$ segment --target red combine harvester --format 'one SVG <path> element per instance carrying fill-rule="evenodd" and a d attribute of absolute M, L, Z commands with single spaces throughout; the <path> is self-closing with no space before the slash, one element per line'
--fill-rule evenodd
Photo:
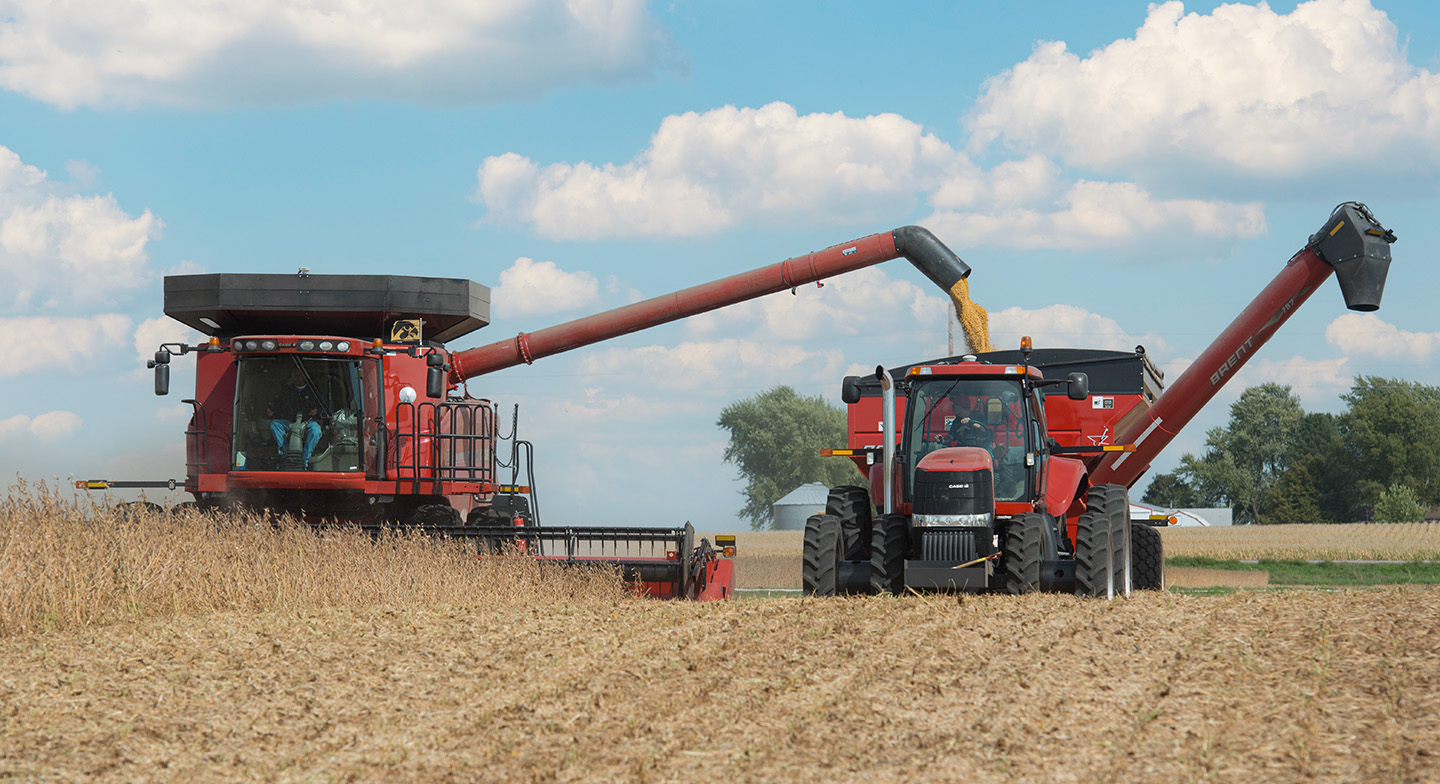
<path fill-rule="evenodd" d="M 485 551 L 512 542 L 534 556 L 576 563 L 615 563 L 650 596 L 723 599 L 733 591 L 734 541 L 698 542 L 690 525 L 674 529 L 541 526 L 533 481 L 531 444 L 517 437 L 518 408 L 505 435 L 497 427 L 497 408 L 487 399 L 470 397 L 462 383 L 487 373 L 904 256 L 946 292 L 969 273 L 969 267 L 925 229 L 912 226 L 870 236 L 738 275 L 484 346 L 452 353 L 446 345 L 489 323 L 489 289 L 472 281 L 404 276 L 216 274 L 165 277 L 164 313 L 209 337 L 200 345 L 164 344 L 153 359 L 156 395 L 168 394 L 170 361 L 177 356 L 196 356 L 196 385 L 186 437 L 187 471 L 184 481 L 77 481 L 82 489 L 183 487 L 200 509 L 247 508 L 289 513 L 317 523 L 336 521 L 375 528 L 399 525 L 475 540 Z"/>
<path fill-rule="evenodd" d="M 871 484 L 832 488 L 825 513 L 809 518 L 805 534 L 803 588 L 810 595 L 874 591 L 935 590 L 1060 591 L 1106 597 L 1163 584 L 1163 551 L 1157 530 L 1130 522 L 1127 492 L 1148 469 L 1151 461 L 1333 271 L 1349 309 L 1371 312 L 1379 307 L 1395 238 L 1360 203 L 1343 203 L 1259 295 L 1167 391 L 1141 346 L 1132 353 L 1076 349 L 1031 349 L 1027 337 L 1019 350 L 944 358 L 843 380 L 842 397 L 848 405 L 849 449 L 826 451 L 851 457 Z M 883 513 L 872 521 L 871 498 Z"/>

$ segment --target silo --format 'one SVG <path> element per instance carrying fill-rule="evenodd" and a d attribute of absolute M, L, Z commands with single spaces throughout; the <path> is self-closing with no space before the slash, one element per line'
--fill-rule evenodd
<path fill-rule="evenodd" d="M 806 521 L 811 515 L 824 513 L 828 496 L 828 488 L 819 482 L 802 485 L 772 504 L 773 526 L 774 530 L 804 530 Z"/>

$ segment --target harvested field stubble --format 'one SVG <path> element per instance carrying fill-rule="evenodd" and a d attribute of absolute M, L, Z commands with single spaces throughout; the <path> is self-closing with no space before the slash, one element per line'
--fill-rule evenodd
<path fill-rule="evenodd" d="M 943 781 L 1414 781 L 1440 778 L 1440 659 L 1433 655 L 1433 631 L 1440 623 L 1440 593 L 1430 588 L 1372 592 L 1248 593 L 1210 599 L 1149 593 L 1127 601 L 1106 602 L 1053 595 L 748 601 L 703 605 L 625 600 L 490 601 L 465 607 L 343 608 L 156 619 L 0 639 L 0 778 L 120 781 L 351 780 L 419 781 L 732 780 Z"/>

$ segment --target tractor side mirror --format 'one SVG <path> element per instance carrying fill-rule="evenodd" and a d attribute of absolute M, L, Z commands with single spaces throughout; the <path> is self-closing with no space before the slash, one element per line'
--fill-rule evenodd
<path fill-rule="evenodd" d="M 859 387 L 860 379 L 858 376 L 846 376 L 842 381 L 841 397 L 843 402 L 847 404 L 854 404 L 858 402 L 860 398 L 860 391 Z"/>
<path fill-rule="evenodd" d="M 445 389 L 445 372 L 442 367 L 430 366 L 427 372 L 427 395 L 432 398 L 440 398 L 444 395 Z"/>
<path fill-rule="evenodd" d="M 147 366 L 155 369 L 154 391 L 157 396 L 163 396 L 168 395 L 170 378 L 170 370 L 169 363 L 171 354 L 163 347 L 155 353 L 153 360 L 147 362 Z"/>
<path fill-rule="evenodd" d="M 1089 395 L 1088 374 L 1077 372 L 1069 374 L 1068 379 L 1068 397 L 1073 400 L 1085 400 Z"/>

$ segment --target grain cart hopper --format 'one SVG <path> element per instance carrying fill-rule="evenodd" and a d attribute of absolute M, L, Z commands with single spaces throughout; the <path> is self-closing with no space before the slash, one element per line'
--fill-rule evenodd
<path fill-rule="evenodd" d="M 155 392 L 166 395 L 172 358 L 195 357 L 196 385 L 186 437 L 187 471 L 184 481 L 79 481 L 83 488 L 182 487 L 200 508 L 249 507 L 295 514 L 313 522 L 338 521 L 371 526 L 404 525 L 477 540 L 488 547 L 508 538 L 536 556 L 576 563 L 618 563 L 651 594 L 698 597 L 727 592 L 733 583 L 726 547 L 712 547 L 688 529 L 541 527 L 533 477 L 519 474 L 531 451 L 512 426 L 502 434 L 491 400 L 470 397 L 463 382 L 508 367 L 904 256 L 946 292 L 963 279 L 970 269 L 927 230 L 912 226 L 880 233 L 751 271 L 484 346 L 452 353 L 448 345 L 489 323 L 489 289 L 472 281 L 395 275 L 219 274 L 168 276 L 165 280 L 165 314 L 208 336 L 199 345 L 165 344 L 154 354 Z"/>
<path fill-rule="evenodd" d="M 809 519 L 805 533 L 804 591 L 814 595 L 870 590 L 939 589 L 1074 592 L 1105 597 L 1162 584 L 1163 558 L 1159 533 L 1145 525 L 1130 525 L 1127 495 L 1153 459 L 1333 271 L 1349 309 L 1369 312 L 1379 307 L 1395 235 L 1381 226 L 1361 203 L 1344 203 L 1272 281 L 1168 389 L 1140 346 L 1133 353 L 1070 349 L 1022 349 L 939 359 L 844 380 L 841 396 L 848 405 L 849 449 L 827 451 L 852 458 L 871 485 L 832 488 L 826 512 Z M 883 515 L 871 520 L 872 499 Z"/>

